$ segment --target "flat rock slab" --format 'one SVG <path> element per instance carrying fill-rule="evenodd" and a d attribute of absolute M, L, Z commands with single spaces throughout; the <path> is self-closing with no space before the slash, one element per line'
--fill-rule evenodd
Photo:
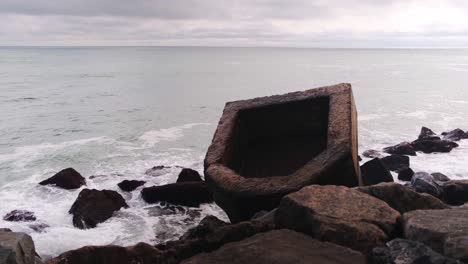
<path fill-rule="evenodd" d="M 400 213 L 392 208 L 386 203 L 374 197 L 350 188 L 339 186 L 326 186 L 312 185 L 284 197 L 279 206 L 276 215 L 276 223 L 278 226 L 288 228 L 308 234 L 317 239 L 328 241 L 355 249 L 364 252 L 368 252 L 373 248 L 377 246 L 382 245 L 393 237 L 396 232 L 396 224 L 400 217 Z"/>
<path fill-rule="evenodd" d="M 366 263 L 366 258 L 360 253 L 344 247 L 330 243 L 316 240 L 306 235 L 289 230 L 284 229 L 261 233 L 241 241 L 227 244 L 215 251 L 198 255 L 182 262 L 185 264 L 209 264 L 213 263 L 236 264 L 246 263 L 267 264 L 299 263 L 324 264 L 355 263 L 355 264 Z"/>
<path fill-rule="evenodd" d="M 468 207 L 439 210 L 419 210 L 406 213 L 402 216 L 403 221 L 404 235 L 405 238 L 422 242 L 436 251 L 445 255 L 463 260 L 468 262 Z"/>

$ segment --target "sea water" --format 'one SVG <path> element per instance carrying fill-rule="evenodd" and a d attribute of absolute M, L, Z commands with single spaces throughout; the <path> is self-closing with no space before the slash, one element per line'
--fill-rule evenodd
<path fill-rule="evenodd" d="M 144 171 L 158 165 L 190 167 L 202 172 L 204 155 L 214 132 L 225 102 L 294 91 L 344 82 L 352 83 L 359 116 L 359 150 L 378 149 L 416 138 L 422 125 L 429 127 L 439 133 L 456 128 L 468 129 L 468 50 L 390 49 L 341 49 L 138 47 L 50 47 L 22 48 L 0 48 L 0 218 L 13 209 L 33 210 L 39 222 L 50 226 L 41 232 L 34 231 L 29 223 L 0 221 L 0 226 L 27 233 L 33 237 L 38 251 L 42 256 L 53 256 L 82 246 L 107 244 L 130 245 L 140 242 L 157 243 L 176 238 L 207 215 L 213 214 L 227 221 L 226 215 L 214 203 L 161 216 L 157 212 L 157 205 L 146 204 L 138 193 L 142 187 L 131 193 L 122 192 L 116 184 L 125 179 L 145 180 L 149 186 L 175 182 L 180 169 L 172 168 L 159 177 L 147 176 Z M 72 166 L 87 178 L 87 188 L 116 190 L 123 195 L 130 207 L 119 211 L 112 218 L 93 229 L 83 230 L 72 227 L 72 217 L 68 212 L 81 189 L 71 191 L 36 184 L 62 169 Z M 411 159 L 411 167 L 416 171 L 441 172 L 454 179 L 468 179 L 468 139 L 449 154 L 419 154 Z"/>

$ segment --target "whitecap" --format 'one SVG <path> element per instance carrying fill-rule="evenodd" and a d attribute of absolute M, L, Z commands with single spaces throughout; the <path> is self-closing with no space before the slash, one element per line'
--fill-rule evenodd
<path fill-rule="evenodd" d="M 196 126 L 205 125 L 211 125 L 208 123 L 190 123 L 180 126 L 174 127 L 148 131 L 139 137 L 139 140 L 143 141 L 143 147 L 151 147 L 162 141 L 175 141 L 183 137 L 183 129 L 189 129 Z"/>

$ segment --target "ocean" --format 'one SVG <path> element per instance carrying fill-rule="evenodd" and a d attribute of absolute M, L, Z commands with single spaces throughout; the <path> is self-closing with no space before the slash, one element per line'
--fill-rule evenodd
<path fill-rule="evenodd" d="M 15 209 L 31 210 L 37 215 L 37 222 L 50 226 L 42 232 L 35 232 L 28 223 L 16 223 L 0 220 L 0 226 L 27 233 L 33 237 L 39 254 L 47 258 L 81 246 L 106 244 L 131 245 L 140 242 L 157 243 L 176 238 L 207 215 L 212 214 L 226 220 L 226 215 L 214 204 L 183 210 L 175 214 L 159 216 L 157 205 L 145 204 L 137 191 L 126 193 L 120 191 L 116 184 L 125 179 L 145 180 L 148 186 L 174 182 L 180 169 L 169 169 L 165 175 L 153 177 L 144 174 L 147 169 L 159 165 L 191 167 L 202 173 L 204 155 L 209 145 L 225 102 L 301 90 L 344 82 L 352 83 L 358 112 L 359 128 L 359 152 L 369 149 L 376 149 L 416 139 L 422 125 L 439 133 L 457 128 L 468 129 L 468 50 L 460 49 L 331 49 L 153 47 L 3 47 L 0 53 L 0 217 Z M 81 190 L 70 191 L 36 184 L 62 169 L 72 167 L 87 178 L 87 188 L 119 190 L 130 206 L 94 229 L 82 230 L 73 227 L 69 209 Z M 454 179 L 468 179 L 468 140 L 460 142 L 460 147 L 447 154 L 419 154 L 411 159 L 411 167 L 416 171 L 441 172 Z"/>

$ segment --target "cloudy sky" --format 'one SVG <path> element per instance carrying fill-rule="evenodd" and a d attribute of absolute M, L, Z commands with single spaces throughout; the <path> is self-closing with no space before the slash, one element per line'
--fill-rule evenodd
<path fill-rule="evenodd" d="M 43 46 L 52 45 L 116 45 L 213 46 L 280 46 L 303 47 L 468 47 L 468 1 L 464 0 L 209 0 L 0 0 L 0 45 L 4 46 L 27 45 Z"/>

